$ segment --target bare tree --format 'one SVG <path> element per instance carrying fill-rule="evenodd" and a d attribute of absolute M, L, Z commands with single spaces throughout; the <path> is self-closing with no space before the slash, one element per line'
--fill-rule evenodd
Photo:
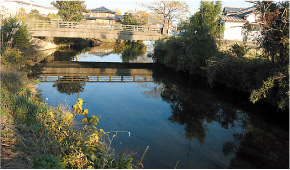
<path fill-rule="evenodd" d="M 172 20 L 173 19 L 181 19 L 185 17 L 187 12 L 188 12 L 188 6 L 186 3 L 179 1 L 173 1 L 167 0 L 165 1 L 160 1 L 147 4 L 143 4 L 142 6 L 144 6 L 150 10 L 152 11 L 152 19 L 155 23 L 162 24 L 163 30 L 167 24 L 167 29 L 169 29 L 170 24 Z"/>

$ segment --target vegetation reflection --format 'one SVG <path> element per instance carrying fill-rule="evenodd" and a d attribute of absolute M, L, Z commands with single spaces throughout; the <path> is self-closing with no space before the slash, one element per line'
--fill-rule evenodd
<path fill-rule="evenodd" d="M 116 41 L 113 45 L 113 52 L 117 54 L 121 54 L 122 60 L 122 62 L 130 62 L 137 61 L 138 56 L 144 56 L 146 52 L 146 47 L 143 43 L 143 41 L 132 42 L 128 40 L 116 40 Z"/>
<path fill-rule="evenodd" d="M 171 107 L 172 114 L 168 119 L 173 123 L 177 123 L 184 126 L 185 132 L 185 137 L 191 141 L 196 139 L 200 144 L 204 144 L 206 135 L 209 131 L 208 126 L 214 122 L 217 122 L 223 129 L 232 129 L 234 141 L 228 141 L 223 144 L 222 151 L 227 158 L 231 154 L 233 157 L 228 168 L 249 168 L 253 167 L 258 168 L 277 167 L 284 168 L 288 166 L 289 160 L 288 150 L 289 142 L 287 133 L 280 129 L 281 132 L 278 137 L 276 132 L 278 127 L 265 131 L 267 124 L 261 123 L 266 121 L 259 121 L 258 118 L 253 115 L 244 112 L 239 109 L 234 108 L 230 105 L 220 100 L 210 91 L 203 88 L 199 85 L 193 84 L 186 86 L 189 82 L 180 78 L 177 80 L 180 76 L 175 73 L 169 74 L 165 74 L 159 71 L 159 74 L 155 71 L 153 76 L 156 86 L 143 93 L 148 97 L 160 97 L 165 101 L 169 103 Z M 148 86 L 142 86 L 148 89 Z"/>
<path fill-rule="evenodd" d="M 84 91 L 85 83 L 86 82 L 79 82 L 73 81 L 75 82 L 63 82 L 61 83 L 57 82 L 53 84 L 53 87 L 56 87 L 59 92 L 65 94 L 71 95 L 82 92 Z M 65 76 L 60 79 L 62 81 L 67 81 L 69 77 L 70 78 L 72 77 L 68 76 Z"/>

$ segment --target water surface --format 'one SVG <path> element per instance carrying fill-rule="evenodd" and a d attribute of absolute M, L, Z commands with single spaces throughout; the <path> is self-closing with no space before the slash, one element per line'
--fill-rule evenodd
<path fill-rule="evenodd" d="M 223 99 L 220 94 L 215 92 L 198 79 L 191 80 L 179 74 L 165 70 L 153 64 L 147 68 L 136 63 L 153 63 L 151 59 L 144 55 L 150 52 L 150 42 L 131 44 L 127 42 L 122 43 L 104 48 L 98 47 L 81 52 L 69 51 L 58 51 L 48 63 L 44 63 L 43 72 L 39 74 L 43 81 L 38 87 L 47 103 L 53 105 L 61 104 L 65 102 L 72 106 L 80 97 L 85 101 L 83 108 L 89 110 L 89 115 L 96 115 L 101 118 L 98 126 L 107 132 L 114 131 L 125 131 L 117 134 L 113 141 L 112 145 L 115 150 L 116 154 L 131 154 L 135 160 L 139 160 L 148 145 L 149 149 L 143 161 L 144 167 L 158 169 L 188 168 L 192 169 L 215 168 L 289 168 L 289 131 L 259 116 L 256 110 L 242 107 Z M 106 68 L 96 68 L 91 65 L 83 64 L 86 62 L 118 62 L 118 65 L 110 65 Z M 129 68 L 124 67 L 124 63 L 133 63 Z M 64 69 L 56 67 L 59 63 L 63 64 Z M 239 100 L 232 95 L 231 101 Z M 53 68 L 50 74 L 48 66 Z M 266 112 L 264 108 L 259 112 Z M 77 66 L 70 63 L 77 63 Z M 78 69 L 80 71 L 72 71 Z"/>

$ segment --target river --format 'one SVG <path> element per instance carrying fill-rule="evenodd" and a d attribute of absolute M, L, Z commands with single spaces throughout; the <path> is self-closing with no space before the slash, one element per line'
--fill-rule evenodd
<path fill-rule="evenodd" d="M 34 75 L 42 80 L 37 87 L 46 103 L 53 105 L 63 104 L 74 105 L 78 98 L 82 98 L 84 102 L 83 108 L 89 110 L 89 115 L 97 115 L 100 119 L 98 126 L 113 135 L 115 131 L 125 131 L 118 132 L 112 143 L 116 155 L 133 155 L 134 160 L 140 160 L 147 146 L 150 146 L 142 162 L 146 169 L 159 169 L 188 168 L 193 169 L 214 168 L 289 168 L 289 131 L 287 125 L 279 125 L 279 121 L 272 120 L 262 115 L 267 114 L 274 115 L 272 109 L 248 106 L 241 94 L 230 91 L 224 92 L 218 92 L 208 87 L 204 81 L 198 78 L 189 78 L 179 73 L 172 72 L 154 64 L 152 58 L 146 56 L 153 50 L 152 42 L 124 42 L 106 44 L 83 50 L 59 50 L 45 59 L 42 63 L 42 70 Z"/>

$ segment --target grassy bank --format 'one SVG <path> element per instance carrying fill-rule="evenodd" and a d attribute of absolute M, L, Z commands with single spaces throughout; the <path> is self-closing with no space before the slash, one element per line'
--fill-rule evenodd
<path fill-rule="evenodd" d="M 133 168 L 132 158 L 125 156 L 116 156 L 109 145 L 112 141 L 109 135 L 102 130 L 97 128 L 98 117 L 94 116 L 89 117 L 88 110 L 82 110 L 82 101 L 80 98 L 72 110 L 67 106 L 59 106 L 55 107 L 49 106 L 41 99 L 35 87 L 37 80 L 32 80 L 27 78 L 28 68 L 34 60 L 29 53 L 25 52 L 31 48 L 30 38 L 28 29 L 25 25 L 21 25 L 17 18 L 9 18 L 3 21 L 2 29 L 4 37 L 1 46 L 1 168 L 8 168 L 17 169 L 32 168 L 43 169 L 80 168 L 84 169 L 89 168 Z M 76 116 L 81 117 L 80 121 L 76 121 Z M 140 161 L 135 167 L 143 164 Z"/>
<path fill-rule="evenodd" d="M 82 110 L 82 100 L 78 101 L 72 111 L 66 106 L 51 107 L 45 104 L 36 93 L 35 84 L 36 82 L 27 78 L 25 73 L 19 71 L 19 70 L 2 66 L 1 69 L 1 150 L 1 167 L 4 168 L 92 168 L 132 168 L 132 158 L 122 156 L 117 159 L 105 139 L 107 134 L 101 129 L 96 128 L 99 120 L 96 116 L 88 117 L 88 110 Z M 82 115 L 83 119 L 77 123 L 75 120 L 76 114 Z"/>

